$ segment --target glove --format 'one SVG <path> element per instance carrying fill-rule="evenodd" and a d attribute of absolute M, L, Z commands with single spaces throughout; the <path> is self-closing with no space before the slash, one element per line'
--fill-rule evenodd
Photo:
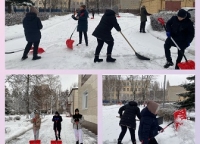
<path fill-rule="evenodd" d="M 167 37 L 170 38 L 171 37 L 171 33 L 170 32 L 166 32 Z"/>

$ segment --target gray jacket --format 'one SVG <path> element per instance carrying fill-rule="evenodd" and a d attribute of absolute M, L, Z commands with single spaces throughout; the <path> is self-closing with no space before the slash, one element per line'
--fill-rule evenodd
<path fill-rule="evenodd" d="M 75 116 L 72 116 L 71 121 L 73 124 L 73 129 L 82 129 L 82 123 L 84 122 L 84 118 L 81 114 L 81 118 L 77 118 L 80 120 L 78 122 L 74 122 L 76 121 L 74 117 Z"/>

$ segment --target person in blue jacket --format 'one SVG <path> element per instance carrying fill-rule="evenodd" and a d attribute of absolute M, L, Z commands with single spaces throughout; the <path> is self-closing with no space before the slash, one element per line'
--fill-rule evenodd
<path fill-rule="evenodd" d="M 139 140 L 140 140 L 142 144 L 158 144 L 155 138 L 156 135 L 158 135 L 158 131 L 163 132 L 163 128 L 158 125 L 158 122 L 156 118 L 157 113 L 159 109 L 159 104 L 158 104 L 153 101 L 148 101 L 147 103 L 147 107 L 144 108 L 141 112 L 141 116 L 139 128 L 138 134 L 139 136 Z"/>
<path fill-rule="evenodd" d="M 31 7 L 30 10 L 30 12 L 28 12 L 23 20 L 23 24 L 25 36 L 28 43 L 27 44 L 24 51 L 22 58 L 22 60 L 24 60 L 28 58 L 28 54 L 33 44 L 34 46 L 33 55 L 33 59 L 31 60 L 36 60 L 41 59 L 41 56 L 38 56 L 38 48 L 40 41 L 41 37 L 41 33 L 40 31 L 43 27 L 43 26 L 41 22 L 40 18 L 37 17 L 37 15 L 38 11 L 33 7 Z"/>
<path fill-rule="evenodd" d="M 53 115 L 52 121 L 54 122 L 53 127 L 55 134 L 56 140 L 58 140 L 58 138 L 61 139 L 60 135 L 61 131 L 61 126 L 62 118 L 58 112 L 56 110 L 54 117 Z"/>
<path fill-rule="evenodd" d="M 78 25 L 77 30 L 79 33 L 79 44 L 83 43 L 82 42 L 82 37 L 83 33 L 84 35 L 86 46 L 88 46 L 88 38 L 87 34 L 88 28 L 88 13 L 86 9 L 86 6 L 85 5 L 81 5 L 80 7 L 80 11 L 78 13 L 76 17 L 74 16 L 76 15 L 72 15 L 72 17 L 74 20 L 78 20 Z"/>

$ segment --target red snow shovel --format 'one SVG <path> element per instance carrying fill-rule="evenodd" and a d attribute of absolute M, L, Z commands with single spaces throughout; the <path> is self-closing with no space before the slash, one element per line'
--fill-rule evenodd
<path fill-rule="evenodd" d="M 75 31 L 77 27 L 77 25 L 70 37 L 71 38 L 66 40 L 66 44 L 69 49 L 73 49 L 73 46 L 74 40 L 71 39 L 73 34 Z"/>
<path fill-rule="evenodd" d="M 41 54 L 46 51 L 43 50 L 45 49 L 39 47 L 38 49 L 38 53 Z M 33 46 L 30 50 L 30 53 L 33 53 L 33 48 L 34 50 Z"/>
<path fill-rule="evenodd" d="M 31 140 L 30 139 L 29 144 L 41 144 L 41 141 L 39 140 Z"/>
<path fill-rule="evenodd" d="M 178 63 L 178 66 L 179 68 L 184 70 L 185 69 L 189 70 L 190 69 L 195 69 L 195 62 L 192 60 L 187 60 L 186 56 L 183 54 L 180 48 L 177 44 L 172 37 L 170 37 L 173 42 L 177 48 L 182 54 L 184 57 L 186 62 L 182 62 Z M 166 28 L 165 23 L 163 18 L 158 18 L 158 20 L 164 28 L 166 32 Z"/>
<path fill-rule="evenodd" d="M 58 140 L 58 141 L 55 140 L 51 140 L 51 144 L 62 144 L 62 141 Z"/>
<path fill-rule="evenodd" d="M 187 119 L 186 114 L 186 109 L 182 109 L 175 111 L 173 115 L 174 115 L 174 119 L 176 131 L 178 129 L 181 124 L 182 126 L 182 124 L 181 120 L 186 119 Z"/>

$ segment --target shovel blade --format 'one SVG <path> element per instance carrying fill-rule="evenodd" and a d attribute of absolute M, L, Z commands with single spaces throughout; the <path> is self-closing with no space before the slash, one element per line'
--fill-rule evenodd
<path fill-rule="evenodd" d="M 174 119 L 176 131 L 179 127 L 179 126 L 183 125 L 182 124 L 181 120 L 186 119 L 187 119 L 186 114 L 186 109 L 181 109 L 174 112 Z"/>
<path fill-rule="evenodd" d="M 58 141 L 55 140 L 51 140 L 51 144 L 62 144 L 62 141 L 58 140 Z"/>
<path fill-rule="evenodd" d="M 74 40 L 68 39 L 67 38 L 66 43 L 67 48 L 72 49 L 73 49 L 73 46 Z"/>
<path fill-rule="evenodd" d="M 148 58 L 139 54 L 136 52 L 135 53 L 138 58 L 138 59 L 143 60 L 150 60 L 150 58 Z"/>
<path fill-rule="evenodd" d="M 39 47 L 38 50 L 38 54 L 41 54 L 45 52 L 43 48 Z M 31 49 L 30 53 L 33 53 L 33 49 L 35 48 L 31 47 Z"/>
<path fill-rule="evenodd" d="M 188 62 L 182 62 L 178 64 L 178 66 L 179 68 L 184 70 L 185 69 L 189 69 L 187 70 L 191 69 L 189 70 L 194 69 L 195 69 L 195 62 L 191 60 L 186 61 Z"/>
<path fill-rule="evenodd" d="M 39 140 L 31 140 L 30 139 L 29 144 L 41 144 L 41 141 Z"/>

